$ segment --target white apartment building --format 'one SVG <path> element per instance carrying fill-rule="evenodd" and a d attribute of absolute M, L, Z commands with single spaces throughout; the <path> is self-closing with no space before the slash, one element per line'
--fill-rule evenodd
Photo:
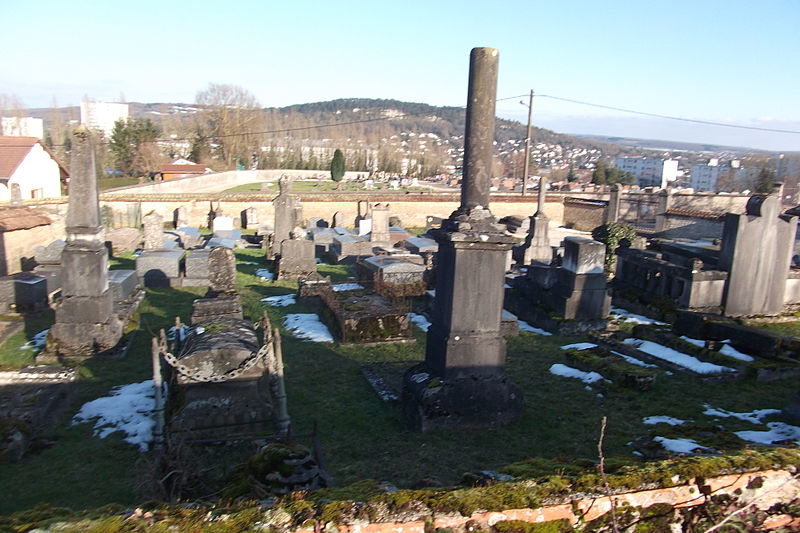
<path fill-rule="evenodd" d="M 82 102 L 80 106 L 80 122 L 90 128 L 101 131 L 106 137 L 110 137 L 115 123 L 118 119 L 127 120 L 129 116 L 129 104 L 119 103 L 89 102 Z"/>
<path fill-rule="evenodd" d="M 2 117 L 0 120 L 0 135 L 4 136 L 27 137 L 35 137 L 41 140 L 44 138 L 44 123 L 43 119 L 31 117 Z"/>
<path fill-rule="evenodd" d="M 696 164 L 691 167 L 690 182 L 690 187 L 696 191 L 712 191 L 716 190 L 717 181 L 721 176 L 730 173 L 731 169 L 729 165 L 720 165 L 718 158 L 711 158 L 707 164 Z"/>
<path fill-rule="evenodd" d="M 653 158 L 641 157 L 617 157 L 614 162 L 615 166 L 622 171 L 629 172 L 636 176 L 637 180 L 637 184 L 641 187 L 658 187 L 665 188 L 669 182 L 676 181 L 678 174 L 678 161 L 670 159 L 668 160 Z"/>

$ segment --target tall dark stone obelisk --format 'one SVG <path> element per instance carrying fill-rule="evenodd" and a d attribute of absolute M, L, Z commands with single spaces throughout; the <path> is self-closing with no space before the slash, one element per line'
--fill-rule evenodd
<path fill-rule="evenodd" d="M 413 428 L 425 431 L 438 428 L 497 427 L 511 422 L 522 411 L 522 391 L 505 376 L 505 341 L 500 330 L 504 293 L 503 287 L 507 252 L 515 242 L 495 220 L 488 208 L 492 172 L 496 93 L 499 53 L 493 48 L 474 48 L 471 53 L 465 140 L 464 170 L 460 206 L 442 225 L 441 229 L 431 232 L 439 244 L 436 293 L 431 326 L 428 331 L 425 362 L 408 370 L 404 376 L 403 395 L 404 412 Z"/>
<path fill-rule="evenodd" d="M 114 311 L 113 296 L 109 289 L 107 251 L 104 241 L 100 215 L 93 144 L 91 135 L 87 128 L 80 126 L 72 133 L 72 147 L 66 223 L 67 243 L 62 254 L 62 296 L 56 307 L 56 321 L 48 335 L 47 352 L 68 359 L 86 358 L 113 347 L 121 340 L 123 324 Z"/>

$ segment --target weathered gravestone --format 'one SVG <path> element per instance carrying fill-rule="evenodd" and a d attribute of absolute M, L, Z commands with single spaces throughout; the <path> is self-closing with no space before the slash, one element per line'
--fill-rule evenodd
<path fill-rule="evenodd" d="M 187 210 L 185 206 L 180 206 L 173 211 L 173 227 L 177 229 L 178 228 L 188 225 L 188 219 Z"/>
<path fill-rule="evenodd" d="M 534 215 L 530 217 L 529 230 L 524 243 L 514 249 L 515 258 L 520 265 L 527 265 L 533 262 L 545 264 L 551 264 L 553 257 L 553 249 L 550 243 L 549 236 L 549 220 L 544 211 L 547 187 L 547 178 L 543 177 L 540 180 L 537 211 Z"/>
<path fill-rule="evenodd" d="M 301 228 L 296 228 L 292 235 L 292 239 L 285 240 L 281 243 L 280 254 L 277 260 L 276 269 L 276 277 L 278 280 L 289 279 L 300 279 L 308 276 L 316 271 L 315 245 L 313 241 L 306 239 L 306 231 Z"/>
<path fill-rule="evenodd" d="M 279 182 L 280 189 L 280 193 L 273 201 L 273 206 L 275 215 L 274 230 L 272 241 L 272 259 L 276 251 L 280 251 L 280 244 L 285 240 L 290 239 L 292 230 L 300 224 L 302 220 L 300 208 L 300 203 L 298 198 L 290 194 L 291 183 L 289 179 L 282 177 Z"/>
<path fill-rule="evenodd" d="M 243 315 L 242 307 L 235 287 L 236 271 L 236 260 L 232 250 L 224 247 L 218 247 L 211 250 L 208 257 L 208 272 L 209 288 L 205 298 L 194 300 L 191 320 L 193 324 L 222 317 L 242 319 Z"/>
<path fill-rule="evenodd" d="M 38 265 L 60 265 L 63 251 L 66 246 L 66 242 L 60 239 L 58 239 L 46 246 L 34 246 L 34 259 Z"/>
<path fill-rule="evenodd" d="M 464 170 L 460 206 L 442 225 L 442 229 L 430 231 L 439 244 L 436 292 L 431 326 L 428 331 L 425 362 L 409 369 L 403 378 L 403 409 L 412 427 L 423 431 L 446 427 L 495 427 L 510 423 L 522 410 L 522 392 L 505 374 L 505 343 L 501 331 L 506 254 L 515 242 L 496 221 L 488 209 L 493 158 L 498 51 L 490 48 L 474 48 L 471 53 L 465 140 Z"/>
<path fill-rule="evenodd" d="M 242 228 L 247 229 L 257 229 L 259 224 L 259 219 L 257 210 L 253 207 L 249 207 L 241 212 Z"/>
<path fill-rule="evenodd" d="M 150 212 L 142 218 L 144 237 L 144 250 L 156 250 L 164 248 L 163 221 L 163 217 L 155 212 Z"/>
<path fill-rule="evenodd" d="M 200 286 L 209 287 L 209 255 L 212 249 L 195 249 L 189 251 L 185 258 L 185 274 L 183 279 L 182 286 Z"/>
<path fill-rule="evenodd" d="M 344 214 L 338 211 L 333 214 L 332 221 L 332 227 L 337 228 L 345 227 L 344 226 Z"/>
<path fill-rule="evenodd" d="M 374 243 L 386 244 L 390 243 L 391 239 L 389 228 L 389 204 L 375 203 L 371 209 L 371 216 L 370 241 Z"/>
<path fill-rule="evenodd" d="M 139 278 L 140 283 L 146 287 L 167 287 L 180 286 L 181 266 L 184 251 L 179 249 L 158 249 L 154 250 L 144 250 L 136 259 L 136 272 Z"/>
<path fill-rule="evenodd" d="M 88 128 L 80 127 L 73 132 L 68 212 L 66 220 L 67 244 L 62 254 L 62 297 L 56 308 L 56 320 L 48 335 L 46 354 L 78 358 L 88 358 L 99 352 L 113 348 L 120 340 L 124 323 L 115 313 L 112 294 L 108 285 L 107 251 L 102 234 L 92 138 Z"/>

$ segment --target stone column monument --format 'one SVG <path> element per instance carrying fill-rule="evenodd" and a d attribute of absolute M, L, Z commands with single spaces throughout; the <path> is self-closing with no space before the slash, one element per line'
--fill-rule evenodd
<path fill-rule="evenodd" d="M 524 243 L 519 247 L 522 251 L 521 258 L 522 265 L 528 265 L 534 262 L 541 263 L 549 265 L 552 261 L 553 255 L 553 249 L 550 244 L 549 233 L 549 219 L 545 214 L 544 207 L 547 191 L 547 177 L 541 177 L 539 183 L 537 210 L 535 214 L 530 217 L 530 227 Z"/>
<path fill-rule="evenodd" d="M 274 214 L 274 231 L 272 253 L 269 258 L 272 259 L 275 253 L 280 251 L 282 242 L 291 238 L 291 233 L 294 228 L 302 223 L 302 219 L 298 219 L 299 209 L 299 199 L 291 194 L 291 183 L 289 179 L 285 177 L 281 177 L 279 181 L 280 194 L 273 200 Z"/>
<path fill-rule="evenodd" d="M 114 311 L 112 293 L 109 289 L 107 255 L 102 229 L 96 181 L 95 161 L 91 135 L 87 128 L 80 126 L 73 132 L 68 199 L 69 203 L 66 220 L 67 244 L 62 253 L 62 296 L 56 307 L 56 321 L 48 334 L 47 351 L 68 358 L 87 358 L 114 347 L 122 336 L 123 324 Z"/>
<path fill-rule="evenodd" d="M 504 370 L 506 349 L 500 326 L 504 294 L 505 258 L 514 241 L 495 220 L 488 208 L 492 166 L 497 76 L 499 53 L 493 48 L 474 48 L 471 54 L 465 141 L 464 171 L 460 207 L 445 220 L 440 229 L 431 231 L 439 245 L 436 295 L 431 326 L 428 332 L 425 362 L 409 369 L 404 376 L 403 395 L 404 412 L 413 428 L 424 431 L 444 427 L 497 427 L 511 422 L 522 410 L 522 391 L 506 377 Z"/>

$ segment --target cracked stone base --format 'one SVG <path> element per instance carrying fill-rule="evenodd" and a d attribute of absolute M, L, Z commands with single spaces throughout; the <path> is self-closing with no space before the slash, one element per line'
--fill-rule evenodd
<path fill-rule="evenodd" d="M 405 373 L 403 381 L 402 399 L 404 414 L 413 429 L 424 432 L 442 428 L 489 428 L 500 427 L 508 424 L 518 417 L 522 410 L 523 396 L 521 389 L 505 376 L 483 377 L 471 377 L 444 381 L 430 374 L 426 366 L 422 363 L 411 368 Z"/>

